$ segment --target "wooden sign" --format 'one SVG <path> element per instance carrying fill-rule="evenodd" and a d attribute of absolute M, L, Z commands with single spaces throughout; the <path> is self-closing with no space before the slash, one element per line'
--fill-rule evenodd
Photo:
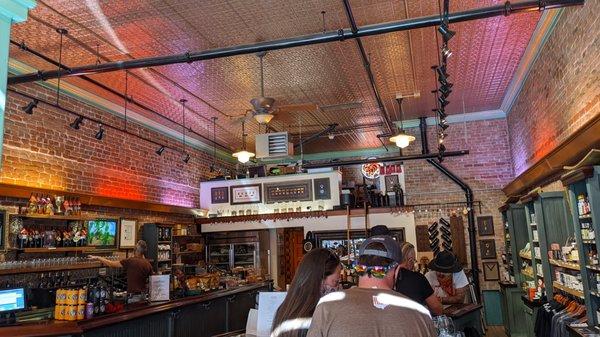
<path fill-rule="evenodd" d="M 431 249 L 429 245 L 429 239 L 428 226 L 426 225 L 417 225 L 416 228 L 416 237 L 417 251 L 420 252 L 427 252 L 431 251 Z"/>

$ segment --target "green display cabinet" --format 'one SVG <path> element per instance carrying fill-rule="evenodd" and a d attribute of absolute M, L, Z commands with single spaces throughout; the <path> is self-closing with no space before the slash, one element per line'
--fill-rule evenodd
<path fill-rule="evenodd" d="M 499 282 L 501 294 L 501 301 L 505 330 L 507 335 L 513 337 L 527 336 L 527 328 L 523 316 L 523 303 L 521 299 L 522 293 L 521 284 L 526 277 L 521 274 L 521 270 L 522 259 L 519 255 L 519 250 L 523 248 L 528 241 L 527 226 L 525 215 L 525 210 L 523 206 L 515 203 L 519 199 L 511 196 L 499 210 L 502 214 L 504 225 L 504 231 L 505 247 L 503 260 L 504 268 L 507 272 L 507 276 L 504 281 Z"/>
<path fill-rule="evenodd" d="M 586 304 L 589 326 L 598 326 L 599 322 L 600 294 L 600 265 L 598 261 L 598 243 L 596 239 L 596 233 L 600 233 L 600 166 L 586 166 L 568 172 L 561 177 L 563 184 L 567 188 L 570 213 L 573 223 L 573 227 L 579 252 L 582 284 L 584 288 L 582 294 Z"/>

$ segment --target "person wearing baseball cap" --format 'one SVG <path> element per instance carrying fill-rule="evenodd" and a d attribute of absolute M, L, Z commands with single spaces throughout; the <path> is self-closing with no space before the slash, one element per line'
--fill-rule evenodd
<path fill-rule="evenodd" d="M 452 304 L 463 303 L 469 282 L 467 277 L 463 270 L 462 266 L 457 257 L 451 251 L 440 251 L 428 265 L 430 271 L 425 274 L 425 276 L 434 290 L 435 295 L 439 298 L 442 304 Z"/>
<path fill-rule="evenodd" d="M 395 275 L 399 265 L 402 261 L 402 255 L 400 245 L 390 236 L 382 235 L 369 237 L 364 241 L 359 250 L 359 256 L 354 267 L 359 276 L 358 287 L 329 294 L 321 299 L 315 310 L 307 337 L 386 336 L 406 337 L 411 336 L 438 336 L 428 309 L 416 302 L 392 290 L 395 282 Z"/>

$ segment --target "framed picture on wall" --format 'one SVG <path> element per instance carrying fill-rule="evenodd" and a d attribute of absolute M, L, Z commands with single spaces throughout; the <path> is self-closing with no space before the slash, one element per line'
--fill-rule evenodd
<path fill-rule="evenodd" d="M 394 192 L 394 186 L 400 184 L 399 181 L 399 176 L 396 174 L 391 174 L 393 175 L 388 175 L 384 176 L 385 188 L 385 192 Z"/>
<path fill-rule="evenodd" d="M 6 239 L 8 235 L 7 230 L 8 217 L 7 212 L 6 210 L 0 210 L 0 251 L 2 251 L 6 250 Z"/>
<path fill-rule="evenodd" d="M 492 236 L 494 235 L 494 231 L 493 218 L 492 216 L 478 216 L 477 218 L 478 234 L 481 236 Z"/>
<path fill-rule="evenodd" d="M 498 262 L 482 262 L 483 266 L 484 276 L 484 280 L 487 281 L 496 281 L 500 279 L 499 272 L 499 266 Z"/>
<path fill-rule="evenodd" d="M 215 188 L 211 188 L 211 203 L 214 204 L 229 203 L 229 188 L 227 187 L 213 187 Z"/>
<path fill-rule="evenodd" d="M 231 201 L 230 203 L 233 205 L 245 204 L 260 203 L 262 202 L 262 184 L 253 184 L 251 185 L 244 185 L 232 186 L 230 187 Z"/>
<path fill-rule="evenodd" d="M 137 225 L 137 221 L 133 219 L 121 219 L 120 227 L 119 244 L 119 248 L 126 249 L 135 248 L 136 243 Z"/>
<path fill-rule="evenodd" d="M 487 239 L 485 240 L 480 240 L 480 248 L 481 258 L 484 259 L 496 259 L 496 253 L 495 240 L 493 239 Z"/>

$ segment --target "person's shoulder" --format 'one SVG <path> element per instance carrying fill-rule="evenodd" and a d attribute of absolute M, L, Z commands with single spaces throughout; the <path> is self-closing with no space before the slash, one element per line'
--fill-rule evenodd
<path fill-rule="evenodd" d="M 399 293 L 392 291 L 382 291 L 376 294 L 376 303 L 380 303 L 384 307 L 390 306 L 395 307 L 402 309 L 408 309 L 410 312 L 419 313 L 430 317 L 430 313 L 428 309 L 424 306 L 413 300 Z"/>

